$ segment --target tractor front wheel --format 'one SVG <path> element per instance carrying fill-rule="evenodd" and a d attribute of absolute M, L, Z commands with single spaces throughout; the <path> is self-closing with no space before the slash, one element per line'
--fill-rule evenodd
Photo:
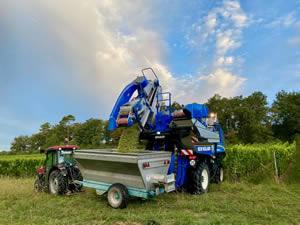
<path fill-rule="evenodd" d="M 204 162 L 203 162 L 197 166 L 197 168 L 190 171 L 191 172 L 190 181 L 191 192 L 194 194 L 203 194 L 208 192 L 210 183 L 210 174 L 208 165 Z"/>
<path fill-rule="evenodd" d="M 123 209 L 121 208 L 126 208 L 127 204 L 128 204 L 129 196 L 127 188 L 124 185 L 120 184 L 114 184 L 109 188 L 108 192 L 107 197 L 109 205 L 113 208 L 118 208 Z"/>
<path fill-rule="evenodd" d="M 67 178 L 63 176 L 61 172 L 58 170 L 53 170 L 55 171 L 51 172 L 49 179 L 49 190 L 50 194 L 62 195 L 66 192 L 67 186 Z"/>

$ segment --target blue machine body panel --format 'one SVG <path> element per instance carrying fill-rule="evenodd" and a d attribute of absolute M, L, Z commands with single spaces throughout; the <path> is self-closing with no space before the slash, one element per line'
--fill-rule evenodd
<path fill-rule="evenodd" d="M 144 76 L 144 79 L 139 82 L 134 81 L 127 85 L 123 90 L 118 98 L 116 103 L 110 115 L 109 124 L 108 130 L 113 130 L 117 128 L 116 119 L 117 121 L 118 114 L 121 106 L 127 103 L 128 103 L 132 96 L 135 91 L 138 90 L 140 95 L 141 95 L 141 89 L 148 85 L 148 81 Z M 133 124 L 133 121 L 128 121 L 130 126 L 131 125 Z M 143 97 L 145 96 L 141 96 L 139 97 Z"/>
<path fill-rule="evenodd" d="M 182 157 L 178 151 L 177 154 L 177 172 L 176 176 L 175 187 L 178 188 L 183 186 L 187 184 L 187 172 L 190 166 L 189 161 L 185 158 Z"/>
<path fill-rule="evenodd" d="M 185 106 L 184 109 L 185 110 L 189 111 L 191 113 L 191 117 L 194 118 L 208 117 L 209 115 L 209 110 L 207 106 L 200 104 L 189 104 Z"/>
<path fill-rule="evenodd" d="M 125 87 L 120 95 L 117 100 L 116 104 L 115 104 L 110 116 L 109 123 L 109 130 L 113 130 L 117 128 L 116 120 L 117 120 L 119 110 L 122 105 L 127 103 L 129 101 L 133 94 L 137 89 L 137 88 L 134 81 L 133 82 L 129 84 Z"/>
<path fill-rule="evenodd" d="M 173 119 L 172 115 L 170 114 L 166 111 L 163 111 L 159 112 L 156 116 L 156 127 L 154 131 L 155 132 L 166 132 L 168 130 L 168 126 Z"/>
<path fill-rule="evenodd" d="M 199 145 L 195 146 L 195 151 L 200 154 L 214 155 L 215 153 L 215 146 L 213 145 Z"/>

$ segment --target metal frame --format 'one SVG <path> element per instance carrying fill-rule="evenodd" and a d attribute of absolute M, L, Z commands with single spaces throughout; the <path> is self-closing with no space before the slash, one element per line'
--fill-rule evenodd
<path fill-rule="evenodd" d="M 165 188 L 159 188 L 159 191 L 157 192 L 150 190 L 149 190 L 138 188 L 127 186 L 126 187 L 130 196 L 132 196 L 147 199 L 163 193 L 165 192 L 164 189 Z M 96 189 L 96 193 L 99 195 L 102 195 L 106 193 L 109 189 L 112 184 L 96 181 L 83 179 L 85 180 L 81 181 L 75 181 L 80 184 L 81 184 L 85 187 Z"/>
<path fill-rule="evenodd" d="M 144 71 L 149 70 L 153 71 L 152 72 L 155 76 L 158 81 L 158 78 L 156 74 L 153 69 L 149 67 L 150 68 L 145 68 L 141 70 L 142 73 L 144 77 L 146 77 L 144 73 Z"/>

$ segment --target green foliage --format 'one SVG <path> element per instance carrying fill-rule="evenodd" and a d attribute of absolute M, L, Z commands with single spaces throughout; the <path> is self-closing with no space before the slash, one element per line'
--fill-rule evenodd
<path fill-rule="evenodd" d="M 227 143 L 233 144 L 240 143 L 264 143 L 267 141 L 273 141 L 269 112 L 269 108 L 267 106 L 267 97 L 263 93 L 259 92 L 254 92 L 253 94 L 245 98 L 239 96 L 232 98 L 223 98 L 218 95 L 216 95 L 209 99 L 206 104 L 211 112 L 216 112 L 218 117 L 219 122 L 225 133 L 225 137 L 228 138 Z"/>
<path fill-rule="evenodd" d="M 300 135 L 299 133 L 296 137 L 296 152 L 294 153 L 292 161 L 289 166 L 283 177 L 283 181 L 287 183 L 293 183 L 300 184 Z"/>
<path fill-rule="evenodd" d="M 179 110 L 183 108 L 182 107 L 178 102 L 174 101 L 171 106 L 171 111 L 174 112 L 175 110 Z"/>
<path fill-rule="evenodd" d="M 130 127 L 126 127 L 123 132 L 119 141 L 118 148 L 118 152 L 133 152 L 137 150 L 138 149 L 139 141 L 139 133 L 140 133 L 137 122 L 134 125 Z"/>
<path fill-rule="evenodd" d="M 17 177 L 31 176 L 35 175 L 42 164 L 43 164 L 45 155 L 16 155 L 14 156 L 1 156 L 0 161 L 0 175 L 16 176 Z"/>
<path fill-rule="evenodd" d="M 296 134 L 300 132 L 300 92 L 294 92 L 288 93 L 284 91 L 280 91 L 282 92 L 277 93 L 276 98 L 272 105 L 271 112 L 272 110 L 272 120 L 273 124 L 272 126 L 275 136 L 279 138 L 284 141 L 288 141 L 290 142 L 294 140 Z"/>
<path fill-rule="evenodd" d="M 29 142 L 30 141 L 28 136 L 24 136 L 22 135 L 18 137 L 13 138 L 15 139 L 14 140 L 11 145 L 11 149 L 15 151 L 24 151 L 28 148 Z"/>
<path fill-rule="evenodd" d="M 286 143 L 282 144 L 278 143 L 273 144 L 264 144 L 242 145 L 236 145 L 230 146 L 226 148 L 226 156 L 223 163 L 228 175 L 233 179 L 237 179 L 241 177 L 248 176 L 255 173 L 260 172 L 266 167 L 270 168 L 274 168 L 273 151 L 276 155 L 277 164 L 279 172 L 279 175 L 282 175 L 287 168 L 292 159 L 292 157 L 296 150 L 296 143 L 290 144 Z"/>
<path fill-rule="evenodd" d="M 98 119 L 93 119 L 93 118 L 88 120 L 84 123 L 76 123 L 73 130 L 74 137 L 71 143 L 77 144 L 78 145 L 83 148 L 85 146 L 93 146 L 97 147 L 98 145 L 99 147 L 102 142 L 103 138 L 103 121 Z"/>
<path fill-rule="evenodd" d="M 239 178 L 251 176 L 253 174 L 270 172 L 274 175 L 274 169 L 273 152 L 275 152 L 276 156 L 279 173 L 280 176 L 284 174 L 289 165 L 294 159 L 294 154 L 296 151 L 296 144 L 281 143 L 263 144 L 241 145 L 233 145 L 226 148 L 226 156 L 223 162 L 223 164 L 227 174 L 231 180 L 238 180 Z M 46 156 L 39 154 L 34 155 L 0 155 L 0 175 L 27 176 L 34 175 Z M 137 125 L 126 129 L 121 138 L 118 151 L 125 152 L 131 152 L 144 148 L 138 140 L 138 134 L 139 134 Z"/>

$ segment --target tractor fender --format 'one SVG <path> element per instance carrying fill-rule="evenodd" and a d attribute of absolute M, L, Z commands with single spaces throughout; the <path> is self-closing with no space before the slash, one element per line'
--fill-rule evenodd
<path fill-rule="evenodd" d="M 55 170 L 59 170 L 63 176 L 67 176 L 67 172 L 66 168 L 62 168 L 54 167 L 49 171 L 49 177 L 50 176 L 51 173 Z M 48 180 L 49 178 L 48 176 Z"/>
<path fill-rule="evenodd" d="M 61 168 L 59 169 L 61 173 L 63 176 L 67 176 L 68 174 L 68 172 L 66 168 Z"/>

